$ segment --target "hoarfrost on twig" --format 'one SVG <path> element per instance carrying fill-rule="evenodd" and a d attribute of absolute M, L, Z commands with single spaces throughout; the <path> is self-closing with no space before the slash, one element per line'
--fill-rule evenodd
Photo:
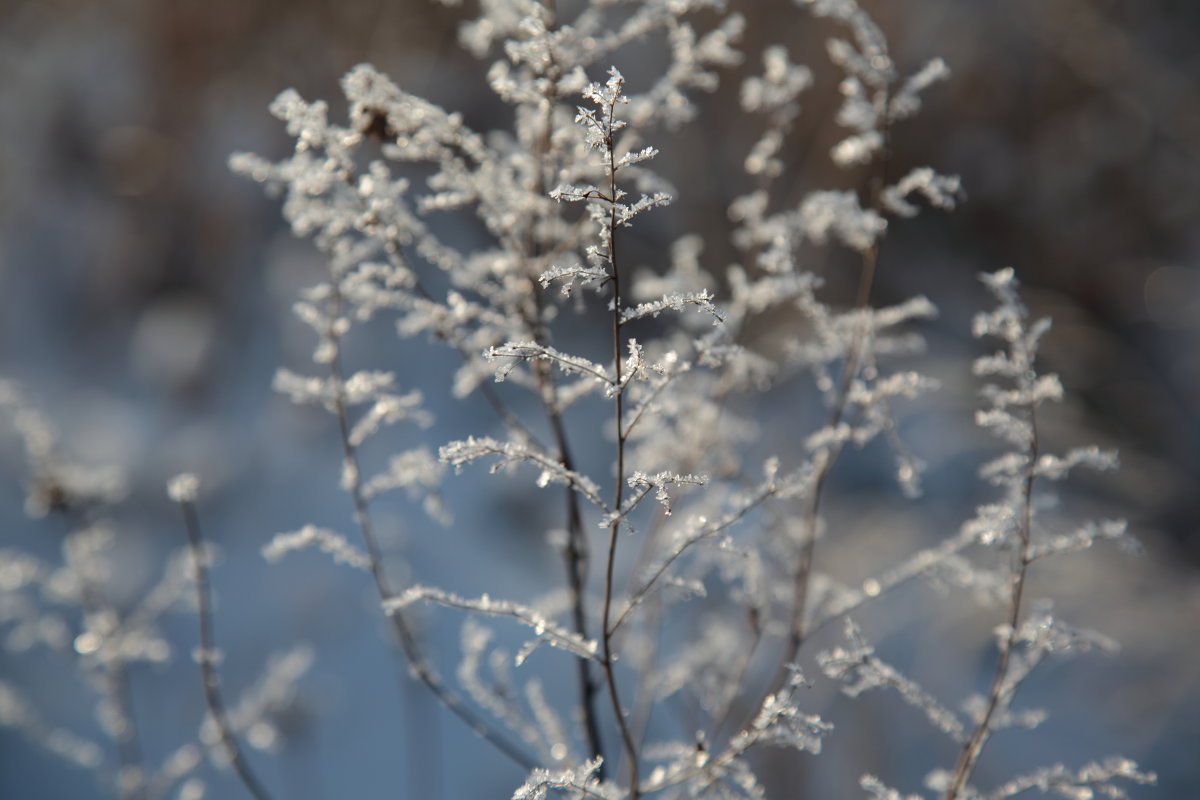
<path fill-rule="evenodd" d="M 535 609 L 513 601 L 493 598 L 486 594 L 476 598 L 467 598 L 432 587 L 417 585 L 408 588 L 396 597 L 385 599 L 383 605 L 385 612 L 394 614 L 419 601 L 431 602 L 437 605 L 489 615 L 511 618 L 533 629 L 538 638 L 531 646 L 527 645 L 515 659 L 518 664 L 522 663 L 539 643 L 546 643 L 586 659 L 596 658 L 598 646 L 596 641 L 588 639 L 555 623 Z"/>

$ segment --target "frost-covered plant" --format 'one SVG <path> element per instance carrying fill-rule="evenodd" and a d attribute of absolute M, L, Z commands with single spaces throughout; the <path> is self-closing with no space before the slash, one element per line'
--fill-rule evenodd
<path fill-rule="evenodd" d="M 1056 377 L 1038 374 L 1034 357 L 1046 323 L 1028 324 L 1011 269 L 983 277 L 1000 305 L 977 320 L 975 334 L 999 337 L 1004 349 L 975 363 L 975 373 L 991 380 L 977 421 L 1011 446 L 981 472 L 1003 494 L 958 531 L 850 586 L 823 567 L 831 477 L 847 449 L 886 440 L 903 493 L 918 497 L 923 463 L 902 437 L 896 410 L 938 385 L 904 362 L 924 346 L 916 325 L 937 313 L 925 296 L 878 308 L 871 302 L 881 247 L 890 225 L 927 207 L 951 210 L 961 195 L 958 180 L 925 166 L 896 171 L 890 145 L 893 127 L 919 113 L 923 91 L 949 74 L 939 58 L 906 75 L 895 65 L 882 32 L 855 0 L 797 0 L 797 5 L 846 33 L 828 40 L 828 57 L 842 73 L 837 122 L 847 133 L 831 150 L 834 164 L 869 176 L 862 188 L 814 190 L 788 203 L 789 134 L 813 76 L 780 44 L 761 53 L 762 71 L 741 84 L 741 111 L 763 127 L 743 161 L 748 191 L 727 209 L 738 263 L 724 267 L 703 257 L 712 232 L 682 232 L 659 263 L 637 264 L 625 253 L 629 226 L 650 226 L 674 190 L 655 169 L 656 143 L 698 115 L 695 95 L 715 88 L 721 71 L 738 64 L 742 19 L 718 0 L 599 0 L 578 4 L 522 0 L 483 0 L 479 18 L 462 26 L 462 43 L 479 58 L 496 57 L 486 74 L 495 95 L 512 109 L 513 129 L 483 133 L 364 65 L 344 76 L 348 119 L 332 121 L 328 106 L 285 90 L 270 107 L 297 143 L 283 162 L 238 154 L 232 167 L 284 196 L 284 214 L 298 237 L 311 238 L 328 260 L 329 274 L 296 302 L 295 314 L 317 334 L 312 368 L 276 373 L 278 391 L 331 413 L 341 442 L 342 478 L 357 529 L 355 535 L 304 524 L 263 548 L 270 561 L 307 546 L 368 573 L 411 672 L 449 712 L 528 773 L 512 798 L 765 797 L 758 753 L 768 748 L 815 756 L 839 730 L 806 705 L 808 661 L 853 696 L 876 687 L 893 687 L 959 749 L 954 763 L 928 765 L 930 797 L 1007 797 L 1035 788 L 1071 797 L 1124 796 L 1118 780 L 1152 781 L 1130 761 L 1115 758 L 1074 769 L 1055 764 L 987 789 L 974 784 L 976 764 L 997 729 L 1038 723 L 1043 715 L 1013 706 L 1020 684 L 1047 655 L 1112 645 L 1100 635 L 1071 628 L 1025 595 L 1027 576 L 1041 558 L 1127 537 L 1122 522 L 1107 521 L 1056 533 L 1041 521 L 1043 486 L 1080 466 L 1111 467 L 1115 457 L 1091 447 L 1052 456 L 1038 445 L 1038 408 L 1062 394 Z M 561 521 L 542 538 L 563 560 L 559 583 L 513 598 L 449 591 L 386 569 L 371 504 L 383 493 L 403 488 L 438 523 L 455 526 L 443 497 L 456 473 L 479 466 L 527 478 L 532 494 L 556 485 Z M 957 710 L 877 655 L 851 616 L 921 576 L 959 587 L 1001 607 L 996 666 L 986 693 Z M 427 386 L 408 386 L 412 373 L 359 366 L 347 344 L 383 316 L 406 341 L 422 336 L 448 347 L 459 365 L 450 391 L 459 398 L 481 394 L 496 414 L 454 437 L 387 453 L 384 471 L 368 474 L 385 425 L 432 426 Z M 438 665 L 413 616 L 419 604 L 466 611 L 461 662 L 452 675 Z M 830 303 L 804 255 L 825 244 L 849 249 L 859 265 L 856 299 L 845 307 Z M 197 583 L 205 686 L 215 686 L 217 661 L 206 621 L 202 552 L 190 479 L 171 484 L 186 516 Z M 813 423 L 800 408 L 768 436 L 755 421 L 767 404 L 797 402 L 790 388 L 810 376 L 824 408 Z M 256 797 L 266 792 L 239 756 L 238 733 L 213 692 L 211 738 Z M 627 79 L 618 64 L 632 46 L 649 37 L 665 38 L 667 65 L 651 79 Z M 526 660 L 544 645 L 572 672 L 572 692 L 551 692 Z M 515 656 L 504 653 L 490 625 L 517 623 L 528 639 Z M 900 798 L 900 793 L 870 774 L 860 780 L 867 797 Z M 846 640 L 813 654 L 815 638 L 838 623 Z M 680 640 L 703 606 L 702 635 Z"/>
<path fill-rule="evenodd" d="M 298 142 L 293 156 L 279 163 L 238 155 L 233 168 L 287 194 L 283 211 L 298 236 L 311 237 L 330 260 L 329 279 L 308 291 L 296 311 L 318 334 L 317 375 L 278 374 L 276 385 L 297 401 L 320 404 L 335 415 L 343 446 L 343 472 L 366 553 L 351 558 L 344 541 L 328 531 L 308 539 L 368 568 L 415 673 L 451 711 L 532 773 L 513 797 L 761 796 L 752 753 L 765 745 L 818 754 L 833 725 L 803 710 L 798 660 L 816 630 L 844 618 L 850 645 L 820 653 L 821 668 L 852 692 L 892 685 L 962 748 L 957 763 L 930 776 L 929 787 L 951 800 L 981 794 L 970 782 L 978 758 L 994 730 L 1032 719 L 1010 708 L 1019 683 L 1045 655 L 1104 641 L 1068 628 L 1024 597 L 1025 577 L 1035 559 L 1126 535 L 1114 521 L 1055 537 L 1042 530 L 1035 514 L 1038 479 L 1061 479 L 1073 466 L 1110 466 L 1113 457 L 1088 448 L 1055 457 L 1038 450 L 1036 408 L 1059 394 L 1057 380 L 1033 369 L 1042 323 L 1027 328 L 1010 269 L 985 278 L 1002 305 L 978 320 L 975 333 L 999 336 L 1007 350 L 976 362 L 976 373 L 1009 380 L 1011 387 L 989 386 L 978 423 L 999 433 L 1015 450 L 984 467 L 984 478 L 1006 490 L 958 534 L 849 589 L 817 572 L 826 481 L 845 448 L 884 436 L 891 442 L 904 492 L 917 495 L 922 464 L 900 440 L 893 406 L 935 388 L 933 380 L 895 365 L 922 345 L 912 325 L 936 312 L 923 296 L 883 309 L 870 303 L 880 245 L 890 221 L 919 213 L 914 197 L 949 210 L 959 194 L 958 179 L 919 166 L 892 180 L 889 139 L 893 126 L 919 112 L 921 93 L 948 72 L 937 58 L 908 77 L 898 72 L 881 31 L 853 0 L 811 0 L 797 4 L 840 23 L 851 37 L 829 39 L 829 57 L 844 72 L 837 122 L 849 131 L 830 154 L 837 165 L 872 169 L 866 191 L 824 190 L 781 207 L 774 187 L 785 166 L 787 134 L 812 75 L 778 45 L 763 52 L 763 72 L 742 85 L 742 109 L 766 122 L 744 165 L 756 188 L 729 208 L 741 262 L 718 272 L 703 262 L 704 238 L 692 232 L 677 238 L 670 262 L 639 268 L 622 255 L 624 230 L 672 200 L 668 182 L 653 170 L 655 135 L 693 120 L 693 92 L 714 88 L 718 69 L 736 63 L 741 19 L 710 0 L 592 3 L 563 20 L 552 2 L 484 2 L 481 18 L 463 27 L 463 42 L 479 57 L 504 48 L 487 73 L 494 92 L 513 108 L 514 130 L 485 136 L 364 65 L 345 76 L 348 123 L 330 122 L 327 106 L 285 91 L 271 107 Z M 569 602 L 544 609 L 523 601 L 465 597 L 419 584 L 397 589 L 383 571 L 368 504 L 378 489 L 407 488 L 436 509 L 443 464 L 459 471 L 479 461 L 496 471 L 529 467 L 536 486 L 563 485 L 565 534 L 546 537 L 562 554 Z M 1007 607 L 993 683 L 962 717 L 874 655 L 847 615 L 908 580 L 930 573 L 954 576 L 970 589 L 993 585 Z M 382 423 L 427 420 L 416 390 L 403 392 L 395 374 L 348 369 L 343 345 L 358 324 L 387 312 L 403 337 L 430 334 L 460 354 L 454 394 L 485 393 L 504 430 L 499 437 L 479 431 L 441 446 L 436 461 L 424 447 L 403 453 L 378 477 L 361 474 L 359 452 Z M 466 628 L 460 686 L 450 685 L 429 661 L 405 614 L 417 601 L 514 619 L 533 631 L 516 664 L 542 643 L 562 649 L 577 671 L 577 696 L 563 707 L 548 707 L 536 675 L 519 688 L 488 684 L 477 671 L 491 636 L 476 620 Z M 828 409 L 825 421 L 771 453 L 759 440 L 744 398 L 771 391 L 801 371 L 811 373 Z M 799 263 L 802 244 L 838 242 L 861 255 L 857 303 L 839 310 L 820 299 L 821 280 Z M 999 787 L 997 797 L 1031 788 L 1120 793 L 1112 778 L 1150 779 L 1120 760 L 1070 773 L 1059 767 Z M 714 592 L 741 624 L 712 624 L 706 637 L 670 650 L 663 632 L 693 596 Z M 639 93 L 609 61 L 630 41 L 661 32 L 669 44 L 669 65 Z M 609 474 L 585 474 L 574 454 L 590 434 L 568 425 L 567 413 L 606 418 Z M 647 737 L 649 715 L 683 695 L 706 715 L 697 728 Z M 473 216 L 488 234 L 487 244 L 468 251 L 439 234 L 434 217 L 453 212 Z M 570 352 L 557 343 L 563 331 L 589 325 L 608 340 L 606 356 Z M 1011 563 L 998 574 L 967 554 L 976 549 L 1006 552 Z M 701 8 L 721 11 L 720 22 L 702 34 L 691 20 Z M 485 382 L 490 377 L 530 393 L 541 411 Z M 769 345 L 752 334 L 761 320 L 781 320 Z M 866 792 L 892 796 L 874 777 L 863 778 Z M 629 546 L 642 553 L 632 565 L 619 551 Z"/>
<path fill-rule="evenodd" d="M 58 439 L 51 422 L 13 385 L 0 381 L 0 412 L 10 419 L 23 445 L 27 471 L 26 512 L 34 518 L 50 518 L 61 535 L 61 558 L 56 563 L 13 548 L 0 548 L 0 625 L 5 651 L 70 660 L 94 703 L 94 716 L 104 740 L 76 732 L 44 716 L 37 701 L 11 682 L 0 678 L 0 727 L 11 728 L 70 765 L 91 771 L 105 795 L 150 800 L 167 797 L 197 800 L 205 795 L 205 782 L 198 774 L 206 761 L 222 768 L 231 761 L 243 769 L 231 736 L 255 729 L 257 742 L 267 750 L 279 741 L 276 718 L 293 703 L 297 684 L 312 663 L 313 651 L 303 643 L 273 658 L 256 686 L 249 688 L 228 711 L 221 709 L 215 669 L 221 654 L 212 643 L 205 573 L 213 552 L 200 541 L 194 510 L 189 511 L 190 546 L 169 558 L 160 579 L 132 599 L 121 578 L 121 528 L 113 509 L 126 495 L 127 479 L 114 468 L 89 464 L 77 458 Z M 193 586 L 200 591 L 201 645 L 194 653 L 204 673 L 203 688 L 217 703 L 184 741 L 169 742 L 163 758 L 147 755 L 131 695 L 131 675 L 146 666 L 161 668 L 176 656 L 166 629 L 171 614 L 190 611 Z M 195 496 L 195 479 L 184 476 L 171 482 L 172 497 L 190 504 Z"/>

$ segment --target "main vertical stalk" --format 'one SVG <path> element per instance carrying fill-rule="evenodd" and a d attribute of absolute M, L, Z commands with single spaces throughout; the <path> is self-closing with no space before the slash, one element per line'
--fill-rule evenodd
<path fill-rule="evenodd" d="M 629 764 L 630 776 L 630 800 L 639 798 L 639 774 L 637 749 L 622 708 L 613 668 L 611 615 L 616 551 L 620 524 L 620 511 L 623 499 L 625 434 L 623 423 L 623 400 L 621 348 L 622 340 L 620 274 L 617 265 L 615 246 L 615 232 L 617 225 L 617 199 L 615 147 L 612 136 L 612 114 L 611 110 L 605 144 L 608 160 L 608 185 L 609 216 L 607 228 L 607 250 L 611 270 L 609 278 L 613 288 L 611 323 L 615 386 L 614 413 L 616 432 L 616 464 L 613 509 L 616 516 L 610 525 L 605 574 L 604 596 L 602 616 L 602 665 L 614 712 Z"/>

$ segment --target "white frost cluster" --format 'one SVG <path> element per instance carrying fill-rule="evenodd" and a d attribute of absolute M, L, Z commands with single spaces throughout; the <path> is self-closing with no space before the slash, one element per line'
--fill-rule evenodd
<path fill-rule="evenodd" d="M 177 503 L 193 503 L 197 498 L 200 483 L 197 475 L 190 473 L 183 473 L 172 478 L 167 484 L 167 493 L 170 499 Z"/>
<path fill-rule="evenodd" d="M 356 548 L 349 544 L 341 535 L 329 530 L 311 525 L 307 525 L 297 531 L 276 534 L 262 550 L 262 554 L 268 561 L 277 562 L 290 552 L 310 547 L 314 547 L 330 555 L 334 561 L 362 569 L 369 569 L 370 565 L 369 559 Z"/>

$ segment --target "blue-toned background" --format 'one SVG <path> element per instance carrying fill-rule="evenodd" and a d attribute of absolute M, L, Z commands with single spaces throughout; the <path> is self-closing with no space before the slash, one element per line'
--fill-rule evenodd
<path fill-rule="evenodd" d="M 479 66 L 455 46 L 456 10 L 421 1 L 3 0 L 0 4 L 0 378 L 18 381 L 81 458 L 127 469 L 132 493 L 117 509 L 121 555 L 114 597 L 130 603 L 152 584 L 185 535 L 162 485 L 182 469 L 202 475 L 201 522 L 222 555 L 212 572 L 224 684 L 232 697 L 256 679 L 271 654 L 311 641 L 317 657 L 283 726 L 287 743 L 278 753 L 249 756 L 279 797 L 507 797 L 523 778 L 405 680 L 365 575 L 306 552 L 269 566 L 258 553 L 273 534 L 311 522 L 354 534 L 348 498 L 337 488 L 340 452 L 331 417 L 291 406 L 269 388 L 278 365 L 305 372 L 313 341 L 288 311 L 298 289 L 319 279 L 324 266 L 309 244 L 290 239 L 274 202 L 225 167 L 231 151 L 283 156 L 291 145 L 265 107 L 286 86 L 341 110 L 337 80 L 352 65 L 369 60 L 408 89 L 462 114 L 478 130 L 507 125 L 506 109 L 489 94 Z M 1070 508 L 1129 517 L 1148 552 L 1135 560 L 1105 549 L 1037 577 L 1064 615 L 1122 640 L 1123 654 L 1052 665 L 1029 686 L 1029 704 L 1045 704 L 1053 715 L 1039 731 L 997 735 L 979 769 L 981 785 L 1053 759 L 1072 765 L 1119 751 L 1160 774 L 1160 788 L 1136 790 L 1139 797 L 1188 798 L 1200 795 L 1200 534 L 1200 50 L 1200 6 L 1178 0 L 899 0 L 863 4 L 877 15 L 904 70 L 942 55 L 954 76 L 928 93 L 924 112 L 895 132 L 896 169 L 927 164 L 962 176 L 968 200 L 952 215 L 930 212 L 897 227 L 884 244 L 876 302 L 926 293 L 941 309 L 922 368 L 942 379 L 946 390 L 905 417 L 905 437 L 932 467 L 924 500 L 905 505 L 886 481 L 883 449 L 850 455 L 838 468 L 829 527 L 853 533 L 823 549 L 826 569 L 849 579 L 953 531 L 987 495 L 972 475 L 995 446 L 972 430 L 969 317 L 988 302 L 974 275 L 1012 264 L 1036 313 L 1054 316 L 1043 367 L 1061 373 L 1071 404 L 1051 419 L 1059 445 L 1096 441 L 1122 450 L 1121 475 L 1084 481 Z M 447 484 L 456 524 L 444 530 L 400 498 L 379 503 L 380 523 L 400 580 L 411 576 L 461 592 L 528 597 L 561 581 L 560 559 L 544 544 L 544 529 L 560 524 L 560 494 L 470 469 Z M 638 227 L 632 253 L 653 266 L 678 232 L 725 230 L 728 202 L 748 188 L 739 164 L 757 131 L 733 111 L 740 77 L 759 65 L 755 55 L 701 105 L 709 123 L 661 136 L 659 169 L 681 189 L 676 205 Z M 918 715 L 885 695 L 851 703 L 817 686 L 812 703 L 839 726 L 825 756 L 779 764 L 772 789 L 807 784 L 813 796 L 855 796 L 857 775 L 869 769 L 914 792 L 924 771 L 955 756 Z M 952 702 L 984 685 L 993 664 L 985 633 L 999 619 L 921 586 L 867 617 L 885 656 Z M 818 76 L 792 142 L 794 193 L 857 182 L 828 165 L 838 78 L 823 52 L 829 29 L 779 0 L 733 3 L 748 17 L 744 51 L 782 42 Z M 423 341 L 399 341 L 384 321 L 356 341 L 355 366 L 397 370 L 403 385 L 425 388 L 439 422 L 428 432 L 401 430 L 366 457 L 382 465 L 387 443 L 401 447 L 497 430 L 486 404 L 454 401 L 444 391 L 458 356 Z M 172 663 L 133 670 L 130 690 L 146 759 L 151 765 L 194 735 L 203 715 L 191 615 L 167 617 Z M 0 648 L 0 680 L 20 688 L 46 719 L 99 740 L 92 692 L 60 656 Z M 102 797 L 91 776 L 32 746 L 0 718 L 0 798 Z M 61 519 L 28 520 L 22 512 L 26 471 L 8 421 L 0 425 L 0 544 L 54 561 L 67 526 Z M 445 672 L 453 673 L 461 615 L 442 611 L 421 618 Z M 570 687 L 574 669 L 558 654 L 541 653 L 531 663 L 552 689 Z M 825 266 L 832 301 L 849 299 L 853 273 L 834 252 Z M 655 67 L 653 40 L 618 64 L 630 79 Z M 735 251 L 713 235 L 704 258 L 712 268 L 734 261 Z M 788 432 L 787 408 L 763 409 L 765 432 Z M 209 797 L 239 797 L 240 786 L 216 774 Z M 603 476 L 603 452 L 582 455 Z"/>

